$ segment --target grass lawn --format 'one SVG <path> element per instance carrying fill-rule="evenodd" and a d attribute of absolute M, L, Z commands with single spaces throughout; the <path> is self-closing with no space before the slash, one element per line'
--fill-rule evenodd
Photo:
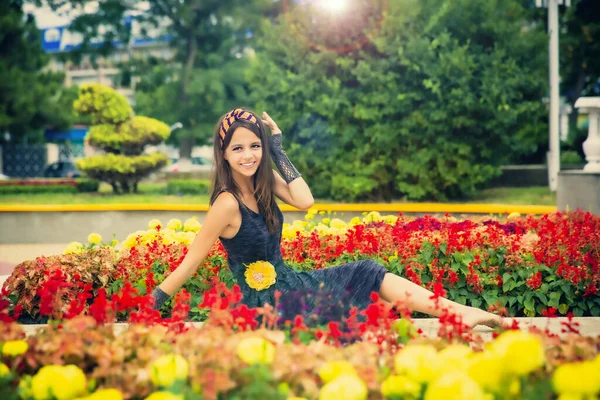
<path fill-rule="evenodd" d="M 98 193 L 58 194 L 47 193 L 39 194 L 22 194 L 0 195 L 0 204 L 15 204 L 19 205 L 32 204 L 152 204 L 160 203 L 171 204 L 207 204 L 209 200 L 209 195 L 191 195 L 177 196 L 164 194 L 165 183 L 141 183 L 137 194 L 114 195 L 110 186 L 102 183 Z M 530 205 L 556 205 L 556 195 L 550 191 L 548 187 L 530 187 L 528 188 L 498 188 L 486 189 L 467 199 L 450 201 L 454 203 L 507 204 Z M 316 199 L 316 203 L 335 203 L 331 200 Z M 403 199 L 396 202 L 409 202 Z"/>

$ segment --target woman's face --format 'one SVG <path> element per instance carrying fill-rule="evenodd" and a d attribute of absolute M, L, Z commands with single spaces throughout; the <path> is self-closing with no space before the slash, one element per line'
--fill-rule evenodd
<path fill-rule="evenodd" d="M 238 127 L 233 134 L 230 142 L 224 153 L 224 157 L 229 163 L 233 173 L 249 177 L 253 176 L 256 172 L 260 164 L 262 157 L 262 147 L 260 139 L 250 130 L 244 127 Z"/>

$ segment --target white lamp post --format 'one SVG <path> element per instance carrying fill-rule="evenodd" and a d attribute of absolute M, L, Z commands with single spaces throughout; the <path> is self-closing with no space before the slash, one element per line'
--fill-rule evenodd
<path fill-rule="evenodd" d="M 549 70 L 550 92 L 549 138 L 549 151 L 547 157 L 548 164 L 549 184 L 551 191 L 557 191 L 557 178 L 560 167 L 560 158 L 559 115 L 560 111 L 559 88 L 560 79 L 559 74 L 559 33 L 558 10 L 558 5 L 570 6 L 570 0 L 536 0 L 536 7 L 548 7 L 548 32 L 550 36 L 549 45 Z"/>

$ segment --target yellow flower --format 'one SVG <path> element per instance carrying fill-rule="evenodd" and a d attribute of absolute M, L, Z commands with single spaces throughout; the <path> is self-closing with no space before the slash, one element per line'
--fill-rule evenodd
<path fill-rule="evenodd" d="M 151 379 L 154 385 L 160 387 L 170 387 L 177 381 L 184 381 L 187 379 L 189 372 L 189 365 L 186 359 L 179 355 L 175 354 L 171 354 L 158 357 L 151 365 Z"/>
<path fill-rule="evenodd" d="M 484 389 L 489 391 L 496 392 L 500 390 L 504 377 L 503 360 L 497 353 L 490 351 L 473 353 L 468 371 L 469 376 Z"/>
<path fill-rule="evenodd" d="M 398 374 L 405 375 L 416 382 L 423 383 L 429 382 L 438 375 L 438 366 L 436 349 L 432 346 L 428 345 L 409 345 L 399 352 L 395 357 L 395 369 Z"/>
<path fill-rule="evenodd" d="M 507 220 L 511 221 L 512 220 L 518 219 L 521 215 L 521 214 L 517 212 L 513 212 L 508 215 Z"/>
<path fill-rule="evenodd" d="M 319 400 L 363 400 L 367 399 L 368 391 L 367 386 L 358 376 L 350 374 L 352 375 L 341 375 L 332 381 L 325 384 L 321 389 L 319 395 Z"/>
<path fill-rule="evenodd" d="M 112 388 L 108 388 L 104 389 L 100 389 L 93 393 L 88 396 L 77 399 L 79 400 L 123 400 L 123 395 L 119 390 Z"/>
<path fill-rule="evenodd" d="M 275 347 L 271 342 L 259 337 L 253 337 L 249 338 L 246 338 L 240 341 L 237 346 L 237 353 L 240 359 L 247 364 L 272 364 L 275 356 Z"/>
<path fill-rule="evenodd" d="M 329 382 L 342 375 L 356 375 L 356 371 L 352 364 L 347 361 L 341 360 L 339 361 L 334 361 L 328 362 L 319 368 L 318 373 L 322 381 L 325 383 Z"/>
<path fill-rule="evenodd" d="M 169 392 L 155 392 L 144 399 L 147 400 L 184 400 L 184 396 L 183 395 L 179 395 Z"/>
<path fill-rule="evenodd" d="M 469 358 L 473 353 L 469 346 L 462 345 L 451 345 L 438 352 L 438 361 L 440 368 L 439 373 L 458 371 L 467 372 L 470 364 Z"/>
<path fill-rule="evenodd" d="M 362 221 L 360 217 L 353 217 L 350 221 L 350 225 L 352 226 L 357 225 L 362 223 Z"/>
<path fill-rule="evenodd" d="M 5 376 L 10 374 L 10 371 L 7 365 L 1 362 L 0 363 L 0 378 L 4 377 Z"/>
<path fill-rule="evenodd" d="M 197 232 L 203 227 L 195 217 L 193 217 L 186 220 L 183 226 L 183 230 L 187 232 Z"/>
<path fill-rule="evenodd" d="M 32 378 L 31 387 L 31 391 L 35 400 L 49 400 L 55 398 L 58 400 L 69 400 L 82 395 L 86 393 L 86 378 L 83 372 L 75 365 L 60 366 L 56 365 L 49 365 L 41 368 L 36 375 Z"/>
<path fill-rule="evenodd" d="M 530 333 L 518 330 L 512 330 L 503 333 L 490 345 L 491 349 L 503 357 L 505 368 L 507 372 L 519 375 L 526 375 L 544 365 L 545 361 L 545 349 L 543 343 L 539 337 Z"/>
<path fill-rule="evenodd" d="M 382 382 L 381 387 L 381 393 L 386 397 L 401 397 L 405 399 L 415 399 L 419 397 L 421 390 L 421 384 L 415 382 L 404 376 L 394 376 L 392 375 Z"/>
<path fill-rule="evenodd" d="M 255 290 L 260 291 L 268 288 L 276 282 L 276 277 L 277 275 L 274 266 L 270 263 L 266 261 L 259 261 L 246 265 L 246 270 L 244 274 L 248 285 Z"/>
<path fill-rule="evenodd" d="M 92 233 L 90 234 L 89 234 L 87 239 L 89 243 L 96 244 L 98 244 L 102 242 L 102 236 L 97 233 Z"/>
<path fill-rule="evenodd" d="M 9 341 L 5 342 L 2 346 L 2 356 L 9 356 L 13 357 L 25 353 L 28 349 L 28 343 L 22 340 L 18 340 L 14 341 Z"/>
<path fill-rule="evenodd" d="M 64 254 L 75 254 L 80 253 L 83 249 L 83 244 L 79 242 L 73 241 L 75 242 L 70 242 L 67 246 L 64 251 Z"/>
<path fill-rule="evenodd" d="M 457 371 L 443 375 L 434 381 L 429 385 L 425 394 L 424 400 L 484 400 L 485 398 L 484 393 L 474 380 L 472 380 L 469 376 L 462 372 Z"/>
<path fill-rule="evenodd" d="M 162 224 L 160 220 L 156 219 L 152 219 L 148 224 L 148 228 L 152 230 L 156 230 L 157 226 L 162 226 Z"/>
<path fill-rule="evenodd" d="M 321 223 L 325 225 L 329 225 L 331 221 L 330 218 L 323 218 L 321 221 Z"/>
<path fill-rule="evenodd" d="M 388 215 L 383 217 L 383 221 L 387 224 L 391 225 L 395 225 L 399 217 L 391 215 Z"/>
<path fill-rule="evenodd" d="M 182 229 L 183 225 L 181 220 L 179 219 L 170 219 L 167 224 L 167 228 L 176 231 Z"/>
<path fill-rule="evenodd" d="M 370 212 L 363 218 L 363 222 L 367 223 L 376 222 L 380 222 L 383 220 L 379 212 L 373 211 L 371 212 Z"/>
<path fill-rule="evenodd" d="M 594 361 L 582 361 L 584 362 L 570 363 L 560 365 L 554 372 L 552 380 L 553 385 L 557 393 L 562 394 L 566 394 L 592 396 L 600 392 L 600 370 Z"/>
<path fill-rule="evenodd" d="M 330 221 L 330 227 L 337 229 L 345 229 L 347 228 L 347 224 L 342 220 L 337 218 L 335 218 Z"/>

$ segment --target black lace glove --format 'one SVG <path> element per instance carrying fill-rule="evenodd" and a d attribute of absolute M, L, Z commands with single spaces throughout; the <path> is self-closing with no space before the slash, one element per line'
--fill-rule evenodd
<path fill-rule="evenodd" d="M 155 301 L 154 304 L 153 309 L 156 310 L 160 309 L 162 306 L 170 297 L 167 293 L 162 290 L 157 286 L 152 293 L 152 297 L 153 296 Z"/>
<path fill-rule="evenodd" d="M 275 164 L 279 170 L 281 174 L 284 179 L 288 184 L 297 178 L 301 176 L 301 175 L 291 162 L 283 149 L 282 142 L 282 134 L 275 134 L 270 136 L 269 137 L 269 144 L 271 156 Z"/>

